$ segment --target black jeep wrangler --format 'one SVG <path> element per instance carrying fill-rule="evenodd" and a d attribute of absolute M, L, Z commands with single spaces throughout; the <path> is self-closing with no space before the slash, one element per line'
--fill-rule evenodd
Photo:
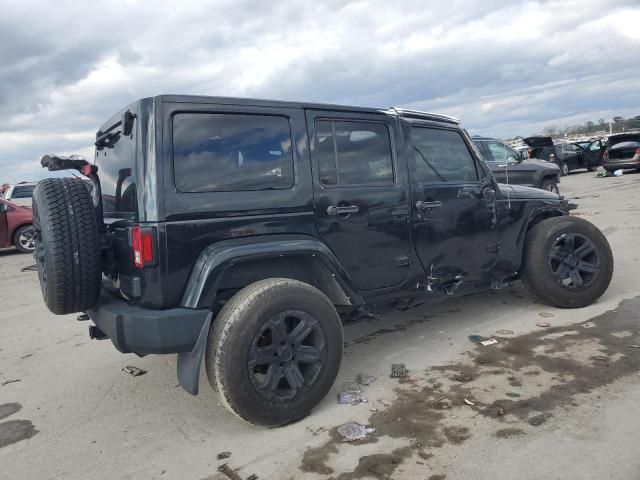
<path fill-rule="evenodd" d="M 55 314 L 86 312 L 92 338 L 109 338 L 120 352 L 140 355 L 178 353 L 178 381 L 189 392 L 196 395 L 202 359 L 211 385 L 218 391 L 224 404 L 239 417 L 256 425 L 279 426 L 304 416 L 329 392 L 341 363 L 343 344 L 341 317 L 366 313 L 378 305 L 438 295 L 460 295 L 503 286 L 521 278 L 536 297 L 553 306 L 571 308 L 592 304 L 606 290 L 613 272 L 612 252 L 603 234 L 588 222 L 568 215 L 571 206 L 557 194 L 538 189 L 498 184 L 471 139 L 454 118 L 415 111 L 256 100 L 186 96 L 160 96 L 136 101 L 108 121 L 97 131 L 95 161 L 46 155 L 40 163 L 51 170 L 76 169 L 94 181 L 92 190 L 73 178 L 41 180 L 33 194 L 38 274 L 46 306 Z"/>

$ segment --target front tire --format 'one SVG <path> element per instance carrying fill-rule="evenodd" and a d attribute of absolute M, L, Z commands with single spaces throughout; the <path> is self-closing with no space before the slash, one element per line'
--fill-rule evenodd
<path fill-rule="evenodd" d="M 335 381 L 342 358 L 343 336 L 341 321 L 333 304 L 323 293 L 308 284 L 292 279 L 273 278 L 256 282 L 244 288 L 228 301 L 218 315 L 209 334 L 205 357 L 205 366 L 209 382 L 219 394 L 223 404 L 234 414 L 251 424 L 273 427 L 284 425 L 306 416 L 327 394 Z"/>
<path fill-rule="evenodd" d="M 611 280 L 613 271 L 613 256 L 608 242 L 600 230 L 592 224 L 580 218 L 568 216 L 545 219 L 537 224 L 527 233 L 523 255 L 523 264 L 522 279 L 528 290 L 544 303 L 561 308 L 578 308 L 592 304 L 605 292 Z"/>

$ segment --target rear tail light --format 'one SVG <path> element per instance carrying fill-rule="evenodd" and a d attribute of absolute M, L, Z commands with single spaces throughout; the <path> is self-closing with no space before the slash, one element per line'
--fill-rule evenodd
<path fill-rule="evenodd" d="M 638 147 L 635 151 L 633 159 L 636 160 L 640 158 L 640 147 Z"/>
<path fill-rule="evenodd" d="M 132 248 L 133 252 L 134 266 L 140 269 L 154 264 L 154 232 L 153 228 L 145 228 L 138 226 L 133 226 L 131 230 Z"/>

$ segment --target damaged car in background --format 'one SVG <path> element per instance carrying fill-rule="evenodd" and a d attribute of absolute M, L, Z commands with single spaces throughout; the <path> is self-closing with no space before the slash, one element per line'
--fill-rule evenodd
<path fill-rule="evenodd" d="M 198 394 L 201 364 L 224 405 L 244 421 L 263 426 L 282 426 L 307 415 L 331 389 L 341 364 L 343 349 L 342 319 L 366 315 L 381 305 L 502 288 L 521 279 L 538 301 L 561 308 L 581 308 L 594 302 L 606 291 L 613 273 L 613 258 L 607 239 L 592 223 L 568 214 L 572 206 L 554 192 L 498 182 L 455 117 L 395 108 L 385 109 L 218 97 L 160 96 L 136 101 L 109 119 L 97 132 L 94 162 L 49 155 L 40 161 L 48 170 L 75 169 L 93 181 L 92 194 L 74 179 L 51 178 L 39 182 L 33 195 L 38 275 L 45 304 L 55 314 L 81 313 L 80 320 L 91 321 L 90 337 L 110 340 L 121 353 L 176 354 L 178 383 L 189 393 Z"/>
<path fill-rule="evenodd" d="M 561 175 L 568 175 L 570 171 L 581 169 L 585 169 L 590 172 L 594 171 L 602 164 L 603 158 L 603 143 L 599 140 L 595 140 L 585 147 L 577 143 L 554 141 L 550 136 L 537 136 L 522 139 L 529 146 L 528 155 L 531 159 L 539 159 L 557 164 L 560 169 Z"/>
<path fill-rule="evenodd" d="M 612 172 L 618 169 L 636 169 L 640 171 L 640 133 L 623 133 L 609 136 L 607 142 L 607 147 L 604 153 L 603 167 L 607 172 Z"/>

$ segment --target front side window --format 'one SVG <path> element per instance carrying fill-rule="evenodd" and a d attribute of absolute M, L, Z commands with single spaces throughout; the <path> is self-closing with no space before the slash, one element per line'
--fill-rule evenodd
<path fill-rule="evenodd" d="M 291 132 L 288 119 L 280 116 L 240 114 L 185 113 L 177 113 L 173 119 L 173 155 L 175 182 L 177 189 L 182 192 L 249 191 L 292 188 L 294 183 L 294 175 Z"/>
<path fill-rule="evenodd" d="M 468 148 L 461 135 L 457 131 L 422 127 L 412 127 L 411 132 L 415 162 L 415 172 L 418 181 L 426 183 L 449 182 L 460 182 L 477 181 L 478 177 L 475 162 Z"/>
<path fill-rule="evenodd" d="M 394 183 L 394 178 L 391 143 L 388 127 L 384 124 L 372 122 L 319 120 L 315 122 L 316 138 L 316 148 L 318 159 L 320 180 L 322 184 L 327 186 L 342 185 L 389 185 Z"/>
<path fill-rule="evenodd" d="M 517 161 L 517 156 L 516 152 L 501 143 L 497 142 L 485 142 L 491 155 L 493 161 L 502 163 L 513 162 Z"/>

